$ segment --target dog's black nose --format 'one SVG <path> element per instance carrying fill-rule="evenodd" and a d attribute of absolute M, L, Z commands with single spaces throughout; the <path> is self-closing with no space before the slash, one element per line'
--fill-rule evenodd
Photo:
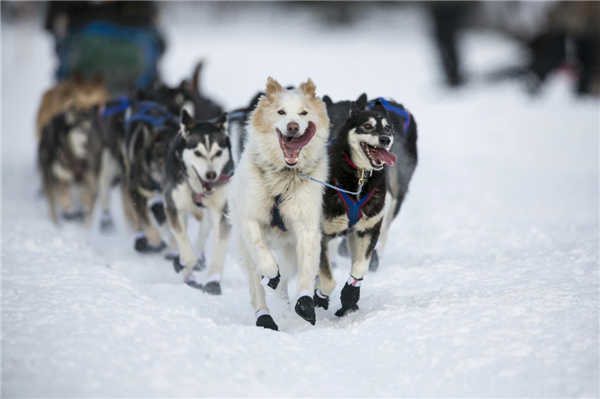
<path fill-rule="evenodd" d="M 384 146 L 388 146 L 391 142 L 391 140 L 390 136 L 381 136 L 380 135 L 379 140 L 380 145 Z"/>
<path fill-rule="evenodd" d="M 299 132 L 299 124 L 294 122 L 290 122 L 287 126 L 287 132 L 290 134 L 295 134 Z"/>
<path fill-rule="evenodd" d="M 216 172 L 212 171 L 208 172 L 207 171 L 206 176 L 207 180 L 213 180 L 217 177 Z"/>

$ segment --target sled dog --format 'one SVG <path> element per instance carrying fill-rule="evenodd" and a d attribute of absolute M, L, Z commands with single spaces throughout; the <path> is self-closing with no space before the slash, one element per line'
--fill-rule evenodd
<path fill-rule="evenodd" d="M 144 253 L 158 253 L 167 247 L 162 240 L 159 232 L 153 223 L 150 214 L 154 198 L 162 203 L 164 161 L 167 153 L 169 143 L 179 130 L 179 123 L 178 118 L 169 112 L 164 106 L 151 102 L 141 101 L 132 104 L 126 111 L 125 118 L 124 158 L 123 191 L 122 199 L 126 217 L 136 231 L 134 247 L 136 251 Z M 161 204 L 160 211 L 155 213 L 158 224 L 164 224 L 166 218 Z"/>
<path fill-rule="evenodd" d="M 64 220 L 83 219 L 85 224 L 89 226 L 96 197 L 97 181 L 102 143 L 100 134 L 94 121 L 93 111 L 83 111 L 71 106 L 67 111 L 56 116 L 46 125 L 42 132 L 38 150 L 38 165 L 41 176 L 44 191 L 49 201 L 51 217 L 54 222 L 58 223 L 58 217 L 56 205 L 58 199 Z M 71 209 L 73 188 L 82 188 L 83 211 Z"/>
<path fill-rule="evenodd" d="M 229 187 L 228 197 L 236 243 L 242 262 L 249 274 L 251 299 L 257 320 L 256 326 L 277 330 L 278 328 L 268 311 L 265 289 L 279 289 L 283 297 L 287 296 L 287 281 L 296 269 L 298 270 L 296 313 L 312 324 L 316 323 L 313 294 L 319 261 L 323 186 L 302 177 L 301 173 L 320 180 L 326 180 L 328 172 L 326 146 L 329 134 L 329 124 L 325 104 L 315 93 L 316 85 L 309 79 L 297 89 L 286 90 L 275 80 L 269 77 L 266 86 L 266 95 L 261 96 L 256 108 L 249 115 L 245 148 Z"/>
<path fill-rule="evenodd" d="M 393 167 L 397 158 L 390 152 L 394 143 L 393 128 L 388 112 L 380 101 L 376 101 L 372 109 L 361 111 L 353 101 L 350 107 L 350 117 L 342 127 L 337 137 L 328 148 L 330 167 L 329 184 L 337 189 L 326 187 L 324 195 L 323 233 L 321 244 L 321 253 L 319 271 L 320 287 L 315 290 L 314 301 L 316 305 L 327 309 L 329 305 L 329 296 L 335 287 L 328 252 L 328 244 L 331 239 L 340 235 L 347 236 L 352 260 L 350 277 L 341 292 L 341 307 L 336 314 L 341 317 L 348 312 L 357 310 L 361 283 L 366 273 L 379 236 L 384 216 L 386 197 L 386 174 L 384 168 L 386 164 Z"/>
<path fill-rule="evenodd" d="M 402 105 L 393 101 L 380 98 L 380 101 L 388 113 L 390 123 L 393 127 L 393 139 L 394 145 L 390 151 L 397 159 L 396 164 L 386 166 L 388 200 L 386 202 L 386 211 L 383 221 L 378 245 L 372 255 L 369 267 L 371 271 L 377 270 L 379 263 L 379 253 L 383 252 L 387 243 L 389 227 L 398 214 L 408 190 L 408 187 L 417 164 L 417 126 L 414 116 Z M 331 137 L 334 138 L 338 136 L 341 129 L 347 121 L 350 110 L 351 101 L 342 101 L 335 103 L 327 96 L 322 99 L 326 102 L 331 125 Z M 359 109 L 373 109 L 376 100 L 367 101 L 367 95 L 363 94 L 356 100 L 356 104 Z M 345 256 L 350 256 L 345 238 L 340 247 L 340 253 Z"/>
<path fill-rule="evenodd" d="M 171 141 L 165 163 L 164 196 L 168 223 L 180 254 L 173 260 L 176 272 L 183 270 L 184 280 L 189 286 L 202 289 L 206 292 L 217 295 L 221 293 L 220 283 L 230 232 L 230 227 L 226 219 L 227 205 L 225 187 L 233 172 L 233 162 L 230 141 L 227 133 L 227 114 L 223 114 L 215 121 L 196 121 L 183 108 L 180 119 L 180 133 Z M 210 264 L 208 282 L 203 286 L 197 283 L 192 272 L 193 267 L 204 258 L 203 251 L 211 223 L 214 227 L 214 245 L 213 256 Z M 186 228 L 186 217 L 191 213 L 202 223 L 198 239 L 197 248 L 201 251 L 199 260 L 192 247 Z M 207 215 L 211 219 L 205 221 Z"/>

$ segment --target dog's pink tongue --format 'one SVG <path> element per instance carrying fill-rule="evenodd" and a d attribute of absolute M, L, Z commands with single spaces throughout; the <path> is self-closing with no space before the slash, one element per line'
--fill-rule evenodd
<path fill-rule="evenodd" d="M 293 137 L 290 139 L 285 138 L 285 146 L 291 149 L 300 149 L 307 145 L 310 141 L 314 135 L 316 131 L 316 126 L 313 122 L 309 121 L 307 131 L 301 136 L 297 137 Z"/>
<path fill-rule="evenodd" d="M 383 162 L 391 166 L 393 166 L 396 162 L 396 156 L 392 154 L 387 150 L 382 148 L 373 148 L 375 149 L 370 149 L 370 153 L 373 158 L 379 158 L 383 160 Z"/>

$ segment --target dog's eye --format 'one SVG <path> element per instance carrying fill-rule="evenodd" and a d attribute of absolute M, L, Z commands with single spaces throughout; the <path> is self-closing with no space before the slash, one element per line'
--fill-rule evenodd
<path fill-rule="evenodd" d="M 215 152 L 215 157 L 218 157 L 222 155 L 222 151 L 220 149 L 216 154 Z"/>
<path fill-rule="evenodd" d="M 299 114 L 303 116 L 304 116 L 308 114 L 308 112 L 306 111 L 304 111 Z"/>
<path fill-rule="evenodd" d="M 198 151 L 194 151 L 195 156 L 200 157 L 202 157 L 202 154 Z"/>
<path fill-rule="evenodd" d="M 386 127 L 384 128 L 386 132 L 388 132 L 392 129 L 391 128 L 388 124 L 388 126 L 384 126 Z"/>
<path fill-rule="evenodd" d="M 283 110 L 279 110 L 278 113 L 280 115 L 285 115 L 285 111 Z"/>
<path fill-rule="evenodd" d="M 367 130 L 371 130 L 372 129 L 372 125 L 370 124 L 366 124 L 362 126 Z"/>

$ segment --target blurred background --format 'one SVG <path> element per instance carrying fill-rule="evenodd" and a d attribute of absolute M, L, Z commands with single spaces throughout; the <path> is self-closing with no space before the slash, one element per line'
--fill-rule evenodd
<path fill-rule="evenodd" d="M 490 86 L 507 82 L 522 86 L 531 95 L 543 95 L 544 85 L 556 75 L 567 75 L 576 95 L 599 95 L 600 4 L 592 1 L 508 2 L 455 2 L 451 1 L 405 2 L 168 2 L 75 1 L 71 2 L 2 2 L 2 22 L 10 27 L 17 24 L 25 34 L 3 43 L 10 47 L 9 62 L 25 62 L 31 58 L 31 39 L 43 31 L 46 38 L 52 41 L 52 56 L 47 62 L 53 66 L 53 79 L 58 80 L 70 78 L 78 71 L 87 79 L 100 75 L 104 75 L 112 94 L 125 92 L 132 84 L 145 89 L 156 79 L 172 80 L 178 71 L 203 57 L 213 62 L 206 67 L 222 72 L 217 76 L 207 76 L 207 87 L 222 97 L 222 101 L 233 101 L 213 86 L 222 76 L 234 73 L 245 81 L 251 66 L 245 63 L 261 57 L 257 47 L 280 45 L 281 59 L 272 59 L 271 68 L 281 68 L 285 63 L 318 66 L 322 74 L 345 67 L 322 62 L 346 53 L 346 64 L 362 64 L 362 74 L 373 73 L 393 63 L 400 81 L 407 79 L 401 74 L 406 65 L 423 62 L 412 53 L 366 56 L 369 44 L 374 42 L 394 51 L 405 46 L 418 46 L 432 64 L 426 80 L 430 87 L 434 85 L 455 88 L 476 84 Z M 492 38 L 516 50 L 484 65 L 478 64 L 472 48 L 474 35 Z M 310 60 L 299 51 L 312 42 L 315 51 Z M 327 54 L 318 54 L 321 47 L 327 47 Z M 355 49 L 349 54 L 345 52 L 346 45 Z M 323 38 L 336 42 L 331 47 Z M 284 47 L 279 40 L 288 41 Z"/>

